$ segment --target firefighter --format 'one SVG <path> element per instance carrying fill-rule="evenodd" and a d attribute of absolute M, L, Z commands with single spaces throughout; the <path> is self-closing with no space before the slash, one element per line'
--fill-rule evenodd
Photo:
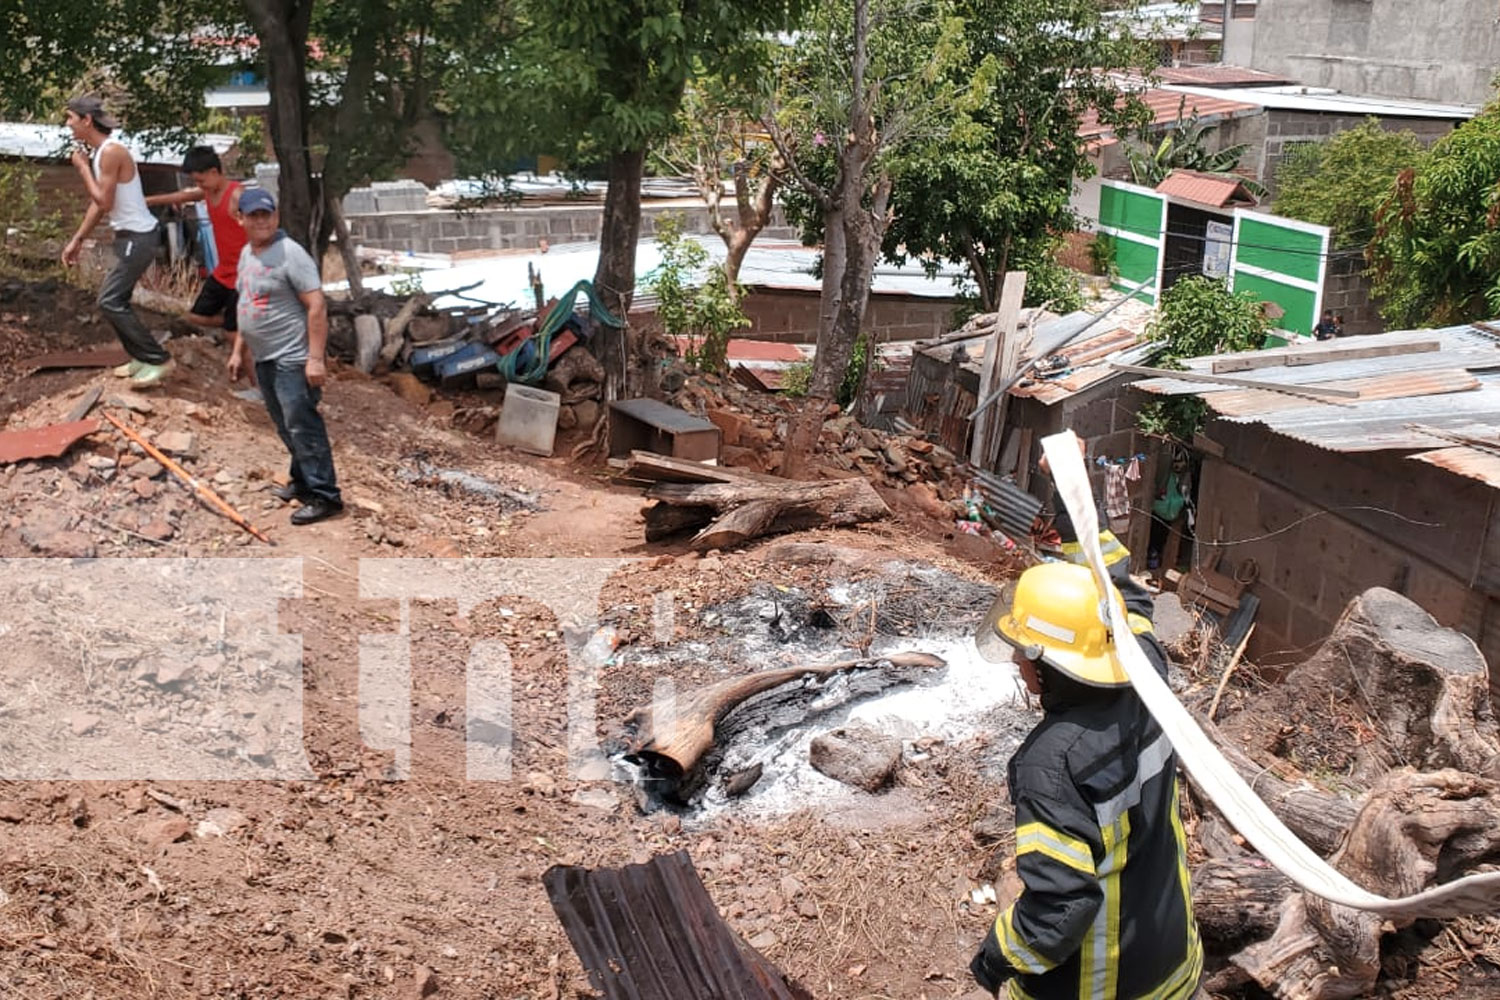
<path fill-rule="evenodd" d="M 1030 567 L 995 603 L 975 637 L 981 653 L 994 662 L 1016 661 L 1029 692 L 1040 695 L 1044 716 L 1008 763 L 1008 782 L 1016 823 L 1016 867 L 1022 891 L 995 921 L 970 967 L 976 981 L 991 994 L 1036 999 L 1187 1000 L 1195 994 L 1202 969 L 1202 947 L 1192 908 L 1175 757 L 1171 744 L 1132 688 L 1118 660 L 1097 582 L 1074 545 L 1065 545 L 1068 560 Z M 1152 663 L 1165 677 L 1167 657 L 1151 630 L 1152 601 L 1146 590 L 1127 575 L 1128 558 L 1111 564 L 1110 600 L 1124 604 L 1131 627 Z"/>

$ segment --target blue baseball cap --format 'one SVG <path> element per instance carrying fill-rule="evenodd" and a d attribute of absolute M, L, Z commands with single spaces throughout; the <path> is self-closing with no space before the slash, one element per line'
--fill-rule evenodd
<path fill-rule="evenodd" d="M 239 201 L 239 209 L 242 214 L 248 214 L 258 211 L 276 211 L 276 202 L 270 192 L 262 188 L 249 188 L 242 191 Z"/>

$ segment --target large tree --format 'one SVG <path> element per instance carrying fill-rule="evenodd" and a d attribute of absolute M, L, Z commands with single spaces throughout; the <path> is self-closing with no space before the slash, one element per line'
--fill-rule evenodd
<path fill-rule="evenodd" d="M 1500 142 L 1500 105 L 1499 101 L 1437 143 L 1417 165 L 1402 172 L 1376 215 L 1376 233 L 1368 251 L 1375 291 L 1385 320 L 1396 327 L 1432 326 L 1470 322 L 1500 315 Z"/>
<path fill-rule="evenodd" d="M 605 307 L 624 317 L 634 293 L 636 246 L 640 235 L 641 189 L 647 149 L 669 133 L 689 79 L 713 74 L 732 82 L 756 71 L 765 38 L 791 25 L 797 4 L 791 0 L 518 0 L 522 28 L 515 49 L 501 58 L 473 65 L 481 74 L 465 89 L 466 101 L 459 107 L 461 143 L 471 164 L 494 163 L 519 155 L 549 153 L 572 165 L 602 167 L 608 182 L 603 214 L 600 253 L 593 284 Z M 613 387 L 619 390 L 624 360 L 623 342 L 612 336 L 603 351 Z M 510 128 L 496 130 L 491 114 L 506 114 Z"/>
<path fill-rule="evenodd" d="M 961 81 L 950 70 L 962 57 L 962 21 L 953 15 L 951 0 L 826 0 L 804 26 L 796 45 L 784 51 L 777 85 L 778 103 L 764 122 L 801 197 L 803 217 L 822 231 L 822 288 L 817 349 L 807 395 L 788 432 L 782 473 L 794 477 L 803 474 L 827 407 L 843 381 L 862 328 L 875 264 L 891 217 L 894 157 L 909 144 L 935 141 L 950 131 L 953 118 L 981 92 L 991 70 L 987 61 L 969 65 L 969 79 Z"/>
<path fill-rule="evenodd" d="M 673 135 L 654 152 L 654 160 L 669 172 L 692 179 L 707 205 L 711 227 L 725 243 L 726 255 L 723 270 L 730 298 L 739 299 L 738 274 L 752 243 L 773 218 L 776 196 L 786 182 L 787 163 L 762 131 L 760 120 L 768 95 L 751 80 L 732 85 L 712 76 L 690 84 L 676 118 Z M 724 202 L 726 184 L 734 201 L 726 210 Z"/>
<path fill-rule="evenodd" d="M 885 250 L 897 260 L 914 257 L 933 268 L 943 259 L 968 267 L 984 311 L 997 309 L 1004 272 L 1037 264 L 1053 253 L 1056 234 L 1077 228 L 1070 200 L 1073 184 L 1094 172 L 1078 133 L 1081 115 L 1092 109 L 1119 134 L 1143 121 L 1145 107 L 1121 87 L 1118 72 L 1142 66 L 1150 55 L 1142 44 L 1123 34 L 1118 19 L 1101 18 L 1097 0 L 955 0 L 955 13 L 964 19 L 964 56 L 950 71 L 963 83 L 978 64 L 991 67 L 982 99 L 959 110 L 952 129 L 936 141 L 908 147 L 896 163 L 895 218 L 885 234 Z"/>
<path fill-rule="evenodd" d="M 269 130 L 280 168 L 279 193 L 284 226 L 294 238 L 321 253 L 337 225 L 339 200 L 352 186 L 396 169 L 407 155 L 417 123 L 444 102 L 457 68 L 481 49 L 490 60 L 505 46 L 508 24 L 505 6 L 485 0 L 247 0 L 241 5 L 209 4 L 200 0 L 19 0 L 0 24 L 0 111 L 51 116 L 65 97 L 80 89 L 102 90 L 124 105 L 125 126 L 133 131 L 170 129 L 187 136 L 202 117 L 204 88 L 224 81 L 237 56 L 263 66 L 271 95 Z"/>
<path fill-rule="evenodd" d="M 1347 130 L 1323 142 L 1294 144 L 1277 169 L 1274 209 L 1277 214 L 1330 227 L 1334 246 L 1340 249 L 1365 248 L 1375 236 L 1375 216 L 1385 199 L 1393 192 L 1397 176 L 1416 167 L 1427 153 L 1420 139 L 1412 131 L 1387 132 L 1373 116 L 1359 127 Z"/>

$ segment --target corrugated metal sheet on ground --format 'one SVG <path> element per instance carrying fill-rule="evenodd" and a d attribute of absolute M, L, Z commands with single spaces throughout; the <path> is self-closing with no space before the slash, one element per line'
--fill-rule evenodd
<path fill-rule="evenodd" d="M 1409 457 L 1439 467 L 1459 475 L 1482 482 L 1494 488 L 1500 488 L 1500 456 L 1472 448 L 1459 446 L 1420 453 Z"/>
<path fill-rule="evenodd" d="M 1475 390 L 1481 386 L 1480 380 L 1466 369 L 1457 369 L 1371 377 L 1318 384 L 1323 387 L 1359 391 L 1362 397 L 1358 400 L 1328 399 L 1326 406 L 1358 406 L 1364 402 L 1385 399 L 1441 395 Z M 1227 391 L 1209 393 L 1204 397 L 1216 413 L 1228 417 L 1241 417 L 1305 408 L 1313 401 L 1307 396 L 1257 389 L 1231 389 Z"/>
<path fill-rule="evenodd" d="M 1480 379 L 1481 387 L 1473 391 L 1431 396 L 1364 401 L 1345 407 L 1314 404 L 1282 411 L 1224 418 L 1237 423 L 1262 423 L 1274 432 L 1328 450 L 1343 452 L 1444 448 L 1453 442 L 1424 432 L 1416 424 L 1447 432 L 1483 436 L 1500 426 L 1500 379 L 1492 376 Z"/>
<path fill-rule="evenodd" d="M 1438 351 L 1290 366 L 1282 365 L 1232 373 L 1228 376 L 1238 380 L 1270 384 L 1311 385 L 1378 376 L 1457 368 L 1480 371 L 1500 368 L 1500 350 L 1495 337 L 1469 326 L 1436 330 L 1406 331 L 1357 338 L 1357 344 L 1369 346 L 1438 340 L 1443 346 Z M 1162 377 L 1143 380 L 1135 385 L 1143 390 L 1165 395 L 1201 394 L 1207 399 L 1212 394 L 1240 390 L 1233 386 L 1222 386 Z M 1192 359 L 1184 364 L 1189 371 L 1211 374 L 1214 361 L 1242 355 L 1227 354 Z M 1324 350 L 1333 351 L 1350 348 L 1353 337 L 1325 342 Z M 1305 352 L 1314 352 L 1320 349 L 1319 345 L 1301 345 Z"/>
<path fill-rule="evenodd" d="M 591 871 L 580 867 L 556 866 L 543 873 L 543 882 L 552 905 L 593 986 L 609 1000 L 687 1000 L 692 997 L 719 1000 L 811 1000 L 811 994 L 795 985 L 726 925 L 684 850 L 637 865 Z"/>

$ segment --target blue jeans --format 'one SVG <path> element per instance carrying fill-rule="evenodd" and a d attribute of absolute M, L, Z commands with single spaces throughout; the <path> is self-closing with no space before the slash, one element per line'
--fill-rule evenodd
<path fill-rule="evenodd" d="M 304 361 L 272 361 L 255 363 L 256 376 L 269 414 L 291 456 L 290 472 L 291 482 L 300 494 L 342 505 L 341 495 L 337 485 L 331 448 L 324 423 L 317 409 L 322 391 L 307 384 Z"/>
<path fill-rule="evenodd" d="M 139 280 L 154 261 L 160 242 L 158 230 L 142 233 L 118 232 L 113 243 L 115 263 L 107 274 L 99 290 L 97 302 L 102 313 L 114 329 L 122 345 L 134 360 L 155 365 L 164 364 L 171 356 L 155 339 L 131 306 L 132 292 Z"/>

